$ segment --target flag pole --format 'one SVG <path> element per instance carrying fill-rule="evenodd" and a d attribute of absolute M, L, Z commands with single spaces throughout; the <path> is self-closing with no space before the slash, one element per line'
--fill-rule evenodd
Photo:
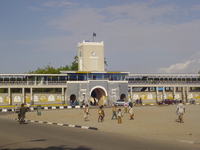
<path fill-rule="evenodd" d="M 96 37 L 96 33 L 93 32 L 92 40 L 94 43 L 94 37 Z"/>

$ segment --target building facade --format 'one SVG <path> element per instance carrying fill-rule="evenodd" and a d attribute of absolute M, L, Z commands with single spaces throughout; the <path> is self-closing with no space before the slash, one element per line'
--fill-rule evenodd
<path fill-rule="evenodd" d="M 104 64 L 104 42 L 95 42 L 83 41 L 82 43 L 78 43 L 78 71 L 61 71 L 60 74 L 0 74 L 0 106 L 4 106 L 25 103 L 30 103 L 33 105 L 46 105 L 50 104 L 59 105 L 82 105 L 82 103 L 102 105 L 104 104 L 108 105 L 112 105 L 114 101 L 121 99 L 134 102 L 137 99 L 142 99 L 144 103 L 156 103 L 165 99 L 174 99 L 179 100 L 181 99 L 188 103 L 192 99 L 200 103 L 200 79 L 199 74 L 130 74 L 129 72 L 111 71 L 105 71 Z"/>

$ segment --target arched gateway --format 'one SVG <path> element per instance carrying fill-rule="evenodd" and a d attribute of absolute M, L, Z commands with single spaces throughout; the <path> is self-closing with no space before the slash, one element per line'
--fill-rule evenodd
<path fill-rule="evenodd" d="M 90 97 L 90 99 L 94 105 L 95 101 L 95 97 L 98 101 L 98 104 L 96 105 L 104 105 L 104 103 L 108 95 L 106 89 L 104 87 L 100 86 L 96 86 L 92 88 L 90 92 L 91 99 Z"/>

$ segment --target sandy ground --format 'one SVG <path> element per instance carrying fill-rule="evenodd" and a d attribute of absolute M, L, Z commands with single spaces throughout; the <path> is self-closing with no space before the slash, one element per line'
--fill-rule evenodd
<path fill-rule="evenodd" d="M 58 123 L 63 123 L 73 125 L 78 125 L 92 127 L 97 127 L 99 131 L 113 132 L 121 134 L 125 134 L 131 136 L 137 136 L 145 138 L 158 139 L 167 140 L 178 141 L 190 144 L 195 144 L 200 147 L 200 105 L 186 105 L 186 112 L 184 115 L 184 123 L 179 123 L 177 120 L 178 116 L 175 113 L 176 109 L 176 105 L 169 106 L 137 106 L 133 107 L 135 116 L 134 115 L 134 120 L 129 120 L 129 113 L 123 113 L 123 123 L 118 125 L 117 120 L 111 120 L 112 114 L 112 108 L 104 108 L 106 116 L 103 122 L 97 122 L 98 116 L 98 109 L 92 108 L 90 110 L 90 115 L 88 121 L 84 121 L 84 114 L 83 109 L 76 109 L 54 110 L 42 111 L 41 116 L 37 116 L 37 112 L 28 112 L 26 115 L 26 119 L 31 120 L 44 121 Z M 11 114 L 7 116 L 12 118 L 16 118 L 17 114 Z M 125 109 L 121 106 L 122 110 Z"/>

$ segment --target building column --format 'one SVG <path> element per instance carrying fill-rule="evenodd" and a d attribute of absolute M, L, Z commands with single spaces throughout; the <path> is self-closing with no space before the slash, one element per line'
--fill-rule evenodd
<path fill-rule="evenodd" d="M 34 105 L 34 101 L 33 90 L 31 86 L 30 90 L 31 100 L 30 99 L 31 105 Z"/>
<path fill-rule="evenodd" d="M 182 87 L 181 94 L 182 92 L 182 100 L 185 101 L 185 87 Z"/>
<path fill-rule="evenodd" d="M 12 105 L 12 101 L 11 92 L 11 88 L 9 86 L 8 91 L 9 103 L 9 105 Z"/>
<path fill-rule="evenodd" d="M 186 92 L 185 90 L 186 95 L 185 93 L 186 97 L 185 102 L 188 102 L 188 87 L 186 87 Z"/>
<path fill-rule="evenodd" d="M 65 102 L 65 90 L 62 86 L 62 103 L 64 106 Z"/>
<path fill-rule="evenodd" d="M 133 102 L 132 90 L 132 85 L 130 90 L 131 92 L 130 96 L 131 100 L 132 104 Z"/>
<path fill-rule="evenodd" d="M 25 104 L 26 100 L 25 92 L 25 88 L 23 86 L 22 91 L 22 97 L 23 99 L 22 98 L 23 101 L 21 102 Z"/>
<path fill-rule="evenodd" d="M 156 87 L 156 104 L 158 101 L 158 87 Z"/>
<path fill-rule="evenodd" d="M 163 87 L 163 94 L 162 92 L 163 96 L 162 94 L 162 100 L 166 99 L 165 98 L 165 87 Z"/>
<path fill-rule="evenodd" d="M 177 87 L 173 87 L 173 100 L 175 100 L 176 88 Z"/>

